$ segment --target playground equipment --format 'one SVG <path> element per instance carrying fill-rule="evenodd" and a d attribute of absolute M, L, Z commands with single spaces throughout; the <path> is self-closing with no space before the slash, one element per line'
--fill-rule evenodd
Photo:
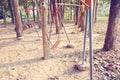
<path fill-rule="evenodd" d="M 86 0 L 86 3 L 81 0 L 79 1 L 87 7 L 87 10 L 86 10 L 86 25 L 85 25 L 85 32 L 84 32 L 84 46 L 83 46 L 83 53 L 82 53 L 82 66 L 84 64 L 84 60 L 85 60 L 85 47 L 86 47 L 86 32 L 87 32 L 87 26 L 88 24 L 87 23 L 88 22 L 88 12 L 89 12 L 89 43 L 90 43 L 90 46 L 89 46 L 90 47 L 90 80 L 93 80 L 93 48 L 92 48 L 92 2 L 93 0 Z M 81 69 L 81 68 L 79 68 L 80 66 L 77 66 L 78 69 Z M 86 3 L 88 3 L 86 4 Z M 87 5 L 88 5 L 88 6 Z"/>
<path fill-rule="evenodd" d="M 88 22 L 88 17 L 89 17 L 89 36 L 90 34 L 89 38 L 90 42 L 89 40 L 90 46 L 90 80 L 93 80 L 93 55 L 92 42 L 92 11 L 91 4 L 92 0 L 86 0 L 86 4 L 84 1 L 80 0 L 79 0 L 84 6 L 85 4 L 86 10 L 86 22 L 84 34 L 84 42 L 82 56 L 82 62 L 80 65 L 79 63 L 74 66 L 74 68 L 78 69 L 79 71 L 83 71 L 84 70 L 89 68 L 87 68 L 84 66 L 83 66 L 85 63 L 84 64 L 85 60 L 85 55 L 86 41 L 86 37 Z M 63 4 L 59 3 L 56 3 L 56 5 L 63 6 L 79 6 L 81 5 L 71 4 L 65 4 L 61 3 Z M 66 33 L 66 35 L 69 42 L 69 39 L 67 35 Z M 58 16 L 60 16 L 59 13 L 58 11 Z M 88 12 L 89 12 L 89 16 L 88 16 Z M 62 25 L 63 27 L 65 26 L 63 25 Z M 56 9 L 58 9 L 57 7 Z"/>
<path fill-rule="evenodd" d="M 34 23 L 29 21 L 29 22 L 23 24 L 22 27 L 22 32 L 24 32 L 26 30 L 33 28 L 35 29 L 35 33 L 36 32 L 39 39 L 37 40 L 40 40 L 40 37 L 39 32 L 37 28 Z M 16 32 L 16 28 L 15 26 L 15 30 Z"/>
<path fill-rule="evenodd" d="M 63 29 L 65 33 L 67 38 L 68 44 L 70 44 L 70 40 L 67 33 L 63 23 L 61 17 L 59 10 L 58 11 L 59 8 L 57 4 L 57 3 L 54 4 L 55 10 L 57 12 L 51 11 L 52 15 L 51 15 L 53 23 L 54 21 L 55 23 L 54 19 L 55 21 L 55 15 L 54 15 L 56 12 L 57 16 L 56 16 L 58 19 L 58 23 L 59 21 L 60 25 Z M 61 41 L 60 38 L 60 34 L 58 34 L 58 36 L 57 40 L 53 45 L 51 48 L 53 50 L 59 45 Z M 50 32 L 50 34 L 49 37 L 50 35 L 49 40 L 50 40 L 52 28 L 52 23 L 51 21 Z M 53 9 L 52 8 L 52 10 L 53 10 Z"/>
<path fill-rule="evenodd" d="M 60 34 L 58 34 L 57 39 L 54 44 L 52 44 L 51 39 L 52 26 L 52 22 L 51 20 L 50 27 L 49 35 L 47 35 L 48 37 L 48 41 L 49 41 L 51 45 L 50 49 L 55 50 L 60 43 L 61 42 L 60 38 Z"/>
<path fill-rule="evenodd" d="M 35 32 L 37 33 L 37 36 L 38 36 L 38 40 L 40 40 L 40 35 L 39 34 L 38 28 L 36 27 L 35 23 L 33 22 L 33 20 L 30 19 L 28 17 L 30 17 L 31 14 L 30 14 L 30 11 L 32 11 L 35 10 L 36 12 L 39 11 L 36 8 L 34 9 L 34 8 L 30 8 L 28 7 L 25 9 L 26 15 L 27 15 L 27 18 L 24 18 L 22 19 L 22 23 L 23 23 L 22 29 L 23 28 L 23 31 L 27 30 L 32 28 L 34 28 Z M 22 14 L 21 15 L 22 15 Z M 29 19 L 29 20 L 28 20 Z"/>
<path fill-rule="evenodd" d="M 32 22 L 30 22 L 26 24 L 23 24 L 23 30 L 26 30 L 30 28 L 33 28 L 34 26 Z"/>
<path fill-rule="evenodd" d="M 75 67 L 76 68 L 81 71 L 81 70 L 85 68 L 81 65 L 84 65 L 85 63 L 84 64 L 85 58 L 85 54 L 86 40 L 86 36 L 88 21 L 88 17 L 89 17 L 89 39 L 90 47 L 89 45 L 90 49 L 90 52 L 89 50 L 90 54 L 90 80 L 93 80 L 93 56 L 92 41 L 92 11 L 91 4 L 92 0 L 86 0 L 86 4 L 84 1 L 80 0 L 79 0 L 84 6 L 85 4 L 86 10 L 86 22 L 84 36 L 84 43 L 83 48 L 82 59 L 82 63 L 80 64 L 76 64 Z M 45 34 L 46 34 L 46 27 L 44 17 L 42 17 L 43 22 L 41 23 L 43 24 L 42 29 L 43 33 L 42 31 L 43 37 L 43 44 L 44 58 L 46 58 L 48 54 L 48 43 L 47 38 Z M 70 41 L 64 26 L 62 22 L 60 14 L 58 10 L 59 7 L 56 7 L 57 15 L 58 13 L 58 18 L 61 24 L 61 25 L 63 28 L 65 32 L 68 42 L 69 44 L 70 42 Z M 56 5 L 62 6 L 63 5 L 64 6 L 66 5 L 69 6 L 67 5 L 72 6 L 77 6 L 79 5 L 71 4 L 65 4 L 61 3 L 63 4 L 57 3 L 53 4 Z M 61 41 L 56 41 L 56 42 L 53 46 L 54 49 L 60 42 Z M 42 12 L 43 15 L 41 16 L 45 16 L 44 13 L 44 8 Z M 89 16 L 88 16 L 88 12 L 89 12 Z"/>

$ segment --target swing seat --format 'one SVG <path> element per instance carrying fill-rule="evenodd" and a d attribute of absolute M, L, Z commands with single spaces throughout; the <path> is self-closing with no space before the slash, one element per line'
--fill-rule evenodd
<path fill-rule="evenodd" d="M 60 44 L 61 40 L 57 40 L 53 46 L 50 48 L 53 50 Z"/>
<path fill-rule="evenodd" d="M 24 25 L 23 26 L 23 30 L 28 30 L 26 29 L 33 28 L 34 27 L 32 23 L 31 22 Z"/>
<path fill-rule="evenodd" d="M 23 25 L 23 30 L 27 30 L 28 28 L 28 26 L 27 25 Z"/>

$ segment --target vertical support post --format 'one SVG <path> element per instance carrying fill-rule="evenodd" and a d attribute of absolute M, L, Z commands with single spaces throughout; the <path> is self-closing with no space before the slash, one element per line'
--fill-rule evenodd
<path fill-rule="evenodd" d="M 88 11 L 90 10 L 87 10 L 86 13 L 86 21 L 85 26 L 84 37 L 84 41 L 83 48 L 82 59 L 82 63 L 83 65 L 85 60 L 85 56 L 86 44 L 86 38 L 87 32 L 88 20 Z"/>
<path fill-rule="evenodd" d="M 90 7 L 89 14 L 89 26 L 90 38 L 90 80 L 93 80 L 93 53 L 92 40 L 92 7 Z"/>
<path fill-rule="evenodd" d="M 41 8 L 41 12 L 42 24 L 42 33 L 43 47 L 43 59 L 46 59 L 48 56 L 48 48 L 49 50 L 48 46 L 47 33 L 46 27 L 47 21 L 45 17 L 46 17 L 46 9 L 42 4 Z"/>

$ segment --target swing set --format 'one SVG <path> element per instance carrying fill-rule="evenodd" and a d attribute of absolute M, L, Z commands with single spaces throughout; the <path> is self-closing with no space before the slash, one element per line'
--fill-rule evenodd
<path fill-rule="evenodd" d="M 37 28 L 33 22 L 34 21 L 28 21 L 27 19 L 27 22 L 25 18 L 25 23 L 23 23 L 22 28 L 23 31 L 25 31 L 29 29 L 34 28 L 36 33 L 37 33 L 37 35 L 39 39 L 37 40 L 40 40 L 40 37 L 39 32 Z M 39 11 L 36 9 L 30 8 L 26 8 L 25 10 L 27 15 L 30 16 L 30 11 L 34 11 L 32 10 Z"/>
<path fill-rule="evenodd" d="M 77 5 L 77 4 L 65 4 L 65 3 L 56 3 L 53 5 L 55 7 L 55 9 L 60 25 L 63 27 L 65 34 L 67 38 L 68 44 L 70 44 L 70 40 L 66 31 L 65 27 L 65 28 L 62 20 L 59 9 L 61 6 L 73 6 L 74 8 L 75 6 L 81 7 L 81 5 Z M 89 8 L 89 5 L 91 5 L 91 2 L 88 0 L 87 3 L 83 2 L 82 0 L 79 1 L 84 5 L 86 6 L 87 10 Z M 54 44 L 51 49 L 55 49 L 59 44 L 61 42 L 58 36 L 58 38 L 57 41 Z M 55 15 L 54 15 L 54 11 L 52 11 L 52 21 L 53 20 Z M 53 9 L 52 9 L 53 10 Z M 51 30 L 51 29 L 50 29 Z M 51 34 L 51 33 L 50 33 Z M 59 35 L 58 35 L 59 36 Z"/>
<path fill-rule="evenodd" d="M 79 0 L 84 6 L 85 4 L 86 12 L 86 21 L 85 25 L 84 38 L 84 42 L 82 56 L 82 63 L 79 65 L 84 65 L 85 57 L 86 43 L 86 36 L 87 32 L 88 20 L 89 18 L 89 39 L 90 47 L 89 45 L 90 51 L 89 50 L 90 54 L 90 80 L 93 80 L 93 55 L 92 40 L 92 6 L 91 8 L 92 4 L 92 1 L 94 0 L 86 0 L 86 2 L 82 1 L 84 0 Z M 76 6 L 80 7 L 82 5 L 72 4 L 59 3 L 55 3 L 54 6 L 55 6 L 57 15 L 60 23 L 63 28 L 67 38 L 69 44 L 70 42 L 70 40 L 67 33 L 62 21 L 60 13 L 58 9 L 61 7 L 59 6 Z M 59 44 L 60 43 L 59 36 L 58 39 L 55 43 L 51 49 L 55 49 Z M 53 16 L 52 17 L 53 19 Z"/>
<path fill-rule="evenodd" d="M 60 6 L 59 8 L 57 4 L 56 6 L 57 3 L 54 4 L 56 11 L 55 9 L 58 19 L 59 22 L 61 27 L 63 27 L 65 34 L 67 38 L 68 43 L 70 44 L 70 40 L 67 33 L 63 23 L 62 20 L 59 10 Z M 53 50 L 58 46 L 61 41 L 60 39 L 60 35 L 58 33 L 58 39 L 57 40 L 51 48 Z M 54 19 L 54 15 L 52 15 L 52 19 Z M 53 13 L 51 14 L 54 14 L 54 12 L 52 10 Z"/>
<path fill-rule="evenodd" d="M 91 6 L 92 3 L 90 3 L 94 0 L 86 0 L 86 2 L 82 1 L 84 0 L 79 0 L 84 6 L 85 4 L 86 10 L 86 22 L 84 34 L 84 42 L 82 56 L 82 63 L 79 65 L 83 65 L 85 60 L 85 52 L 86 48 L 85 50 L 86 46 L 86 37 L 88 22 L 88 18 L 89 20 L 89 39 L 90 47 L 89 45 L 90 51 L 89 50 L 90 54 L 90 80 L 93 80 L 93 55 L 92 40 L 92 6 L 91 8 L 92 4 Z M 45 16 L 45 7 L 42 6 L 42 10 L 43 10 L 41 14 L 42 14 L 42 29 L 43 43 L 43 54 L 44 54 L 43 58 L 46 59 L 48 55 L 48 40 L 50 40 L 51 33 L 48 39 L 47 37 L 48 37 L 46 34 L 47 30 L 46 32 Z M 58 19 L 59 19 L 60 24 L 63 28 L 67 38 L 69 44 L 70 44 L 70 40 L 67 33 L 62 21 L 60 13 L 58 9 L 61 7 L 59 6 L 79 6 L 81 5 L 71 4 L 57 3 L 56 3 L 52 6 L 55 6 L 56 11 Z M 58 39 L 57 40 L 51 48 L 52 49 L 54 49 L 59 45 L 60 41 L 59 36 L 58 34 Z M 88 13 L 89 11 L 89 15 Z M 53 16 L 52 17 L 53 19 Z"/>

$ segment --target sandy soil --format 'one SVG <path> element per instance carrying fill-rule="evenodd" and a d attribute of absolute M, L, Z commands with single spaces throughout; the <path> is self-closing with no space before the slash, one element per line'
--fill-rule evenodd
<path fill-rule="evenodd" d="M 78 71 L 74 70 L 73 66 L 81 62 L 81 55 L 83 48 L 83 40 L 84 36 L 83 32 L 78 32 L 77 34 L 77 30 L 74 28 L 77 27 L 72 24 L 65 24 L 66 29 L 71 42 L 70 45 L 73 45 L 73 48 L 66 48 L 67 44 L 69 44 L 63 30 L 60 30 L 63 32 L 59 35 L 61 41 L 57 48 L 54 50 L 49 49 L 49 58 L 45 60 L 42 59 L 43 55 L 42 43 L 42 39 L 41 30 L 39 30 L 39 34 L 40 36 L 39 38 L 36 32 L 35 33 L 35 28 L 24 31 L 24 36 L 22 40 L 17 40 L 15 36 L 16 36 L 16 34 L 14 30 L 14 25 L 9 24 L 5 29 L 1 24 L 0 27 L 0 80 L 89 80 L 89 70 L 85 71 Z M 103 59 L 107 56 L 102 56 L 102 62 L 100 56 L 106 53 L 105 55 L 107 55 L 107 52 L 101 52 L 100 49 L 102 49 L 104 41 L 105 34 L 107 23 L 106 21 L 104 24 L 102 24 L 98 23 L 94 25 L 93 38 L 93 49 L 95 54 L 94 57 L 95 70 L 94 79 L 97 80 L 115 80 L 115 78 L 118 79 L 119 80 L 120 72 L 120 66 L 119 62 L 120 60 L 120 56 L 118 55 L 119 51 L 120 53 L 119 48 L 115 55 L 113 53 L 116 51 L 108 52 L 115 56 L 114 60 L 116 61 L 115 65 L 117 66 L 117 71 L 114 78 L 112 79 L 109 75 L 108 77 L 108 74 L 106 78 L 103 77 L 106 75 L 102 74 L 101 75 L 99 74 L 105 71 L 108 72 L 111 70 L 102 69 L 100 73 L 99 67 L 101 70 L 101 63 L 107 59 Z M 51 37 L 51 41 L 52 45 L 54 44 L 57 39 L 58 35 L 55 35 L 54 29 Z M 87 40 L 86 53 L 90 53 L 89 52 L 89 38 L 87 35 Z M 87 61 L 89 61 L 89 54 L 88 54 Z M 118 45 L 120 42 L 120 40 L 118 40 Z M 112 60 L 113 62 L 113 59 L 110 59 L 110 62 Z M 107 64 L 107 61 L 106 63 L 103 64 Z M 103 65 L 106 66 L 107 68 L 107 65 Z M 102 66 L 104 69 L 105 67 Z M 109 58 L 107 58 L 108 59 L 109 61 Z M 98 67 L 95 66 L 97 65 Z"/>

